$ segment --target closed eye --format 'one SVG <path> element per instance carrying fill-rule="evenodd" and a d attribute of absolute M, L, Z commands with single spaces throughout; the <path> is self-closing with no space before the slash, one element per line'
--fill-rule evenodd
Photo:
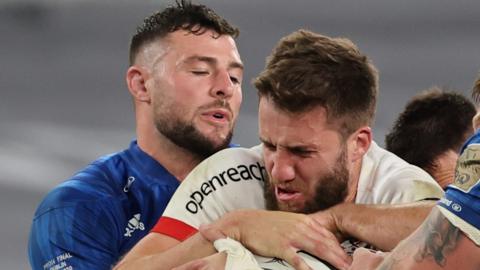
<path fill-rule="evenodd" d="M 208 75 L 209 73 L 208 71 L 198 70 L 194 70 L 190 72 L 193 73 L 195 75 L 200 75 L 200 76 L 204 75 Z"/>
<path fill-rule="evenodd" d="M 293 147 L 295 148 L 290 148 L 289 150 L 292 154 L 303 157 L 307 157 L 314 153 L 314 151 L 309 150 L 301 148 L 297 148 Z"/>
<path fill-rule="evenodd" d="M 275 145 L 272 144 L 267 142 L 263 142 L 264 147 L 268 149 L 270 151 L 275 151 L 276 149 Z"/>

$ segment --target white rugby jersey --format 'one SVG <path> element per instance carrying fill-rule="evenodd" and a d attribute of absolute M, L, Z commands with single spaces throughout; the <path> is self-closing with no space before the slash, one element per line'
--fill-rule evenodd
<path fill-rule="evenodd" d="M 223 150 L 213 155 L 198 165 L 181 184 L 172 198 L 162 216 L 152 231 L 164 234 L 182 241 L 197 232 L 198 227 L 202 224 L 207 224 L 219 218 L 226 213 L 238 209 L 265 209 L 263 194 L 264 182 L 268 180 L 262 156 L 262 145 L 249 148 L 232 148 Z M 439 199 L 443 194 L 443 190 L 431 176 L 421 169 L 406 162 L 392 153 L 381 148 L 374 141 L 363 158 L 355 203 L 384 204 L 391 204 L 411 202 L 432 198 Z M 290 269 L 288 268 L 269 268 L 273 269 Z"/>

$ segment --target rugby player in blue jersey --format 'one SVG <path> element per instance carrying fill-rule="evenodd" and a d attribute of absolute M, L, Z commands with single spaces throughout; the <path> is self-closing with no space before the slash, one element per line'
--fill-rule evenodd
<path fill-rule="evenodd" d="M 238 35 L 238 30 L 206 6 L 193 4 L 187 1 L 179 1 L 175 5 L 147 17 L 131 40 L 130 53 L 130 66 L 126 74 L 126 82 L 134 101 L 137 137 L 126 150 L 99 158 L 51 191 L 42 201 L 36 211 L 30 235 L 28 252 L 32 269 L 108 269 L 141 238 L 148 233 L 161 215 L 179 183 L 201 161 L 212 154 L 229 146 L 242 98 L 241 89 L 243 66 L 234 40 Z"/>

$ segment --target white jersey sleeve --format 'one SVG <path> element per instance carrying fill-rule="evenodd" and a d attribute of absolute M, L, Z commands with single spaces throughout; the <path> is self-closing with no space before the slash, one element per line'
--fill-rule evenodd
<path fill-rule="evenodd" d="M 439 184 L 426 172 L 420 168 L 410 164 L 392 153 L 381 148 L 373 141 L 370 148 L 362 160 L 362 168 L 357 191 L 356 203 L 391 204 L 412 202 L 430 199 L 440 199 L 443 195 L 443 191 Z"/>
<path fill-rule="evenodd" d="M 165 234 L 182 241 L 197 231 L 200 225 L 210 223 L 230 211 L 237 209 L 265 209 L 263 194 L 264 181 L 267 181 L 267 174 L 263 162 L 260 145 L 252 148 L 231 148 L 223 150 L 213 155 L 202 162 L 184 179 L 170 201 L 163 215 L 151 231 Z"/>

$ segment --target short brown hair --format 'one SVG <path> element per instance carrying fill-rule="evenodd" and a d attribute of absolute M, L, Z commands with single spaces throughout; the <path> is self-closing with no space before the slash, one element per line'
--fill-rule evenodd
<path fill-rule="evenodd" d="M 332 38 L 304 30 L 298 30 L 280 40 L 267 60 L 266 69 L 253 81 L 260 97 L 268 97 L 279 109 L 294 113 L 300 113 L 305 112 L 317 106 L 325 107 L 327 114 L 327 120 L 331 123 L 340 120 L 340 133 L 344 136 L 349 135 L 363 125 L 371 125 L 374 117 L 378 87 L 377 70 L 366 56 L 362 54 L 350 40 L 343 38 Z"/>
<path fill-rule="evenodd" d="M 143 24 L 138 27 L 136 34 L 131 38 L 129 58 L 130 64 L 132 65 L 138 52 L 143 45 L 152 41 L 158 38 L 163 38 L 168 34 L 180 30 L 184 30 L 196 35 L 200 35 L 208 30 L 212 30 L 219 36 L 224 35 L 228 35 L 236 38 L 239 34 L 239 30 L 212 10 L 204 5 L 194 4 L 187 0 L 176 0 L 176 6 L 170 6 L 149 16 L 144 19 Z"/>
<path fill-rule="evenodd" d="M 474 83 L 472 91 L 472 97 L 475 102 L 478 105 L 476 106 L 480 105 L 480 73 L 479 75 L 475 82 Z"/>

